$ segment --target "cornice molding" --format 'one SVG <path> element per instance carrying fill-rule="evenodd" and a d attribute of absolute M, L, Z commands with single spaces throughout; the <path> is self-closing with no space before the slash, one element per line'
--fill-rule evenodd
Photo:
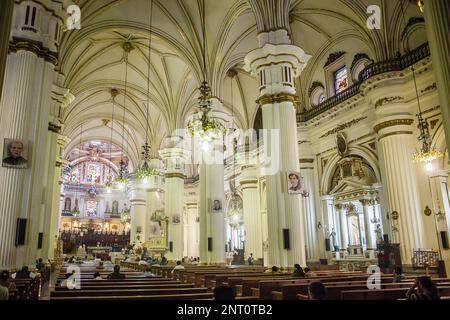
<path fill-rule="evenodd" d="M 375 109 L 379 107 L 384 105 L 384 104 L 396 102 L 405 100 L 404 99 L 404 97 L 398 96 L 392 96 L 390 97 L 385 97 L 380 99 L 376 101 L 375 105 Z"/>
<path fill-rule="evenodd" d="M 12 41 L 11 40 L 9 44 L 9 48 L 8 52 L 17 52 L 21 50 L 29 51 L 35 53 L 39 57 L 44 59 L 44 60 L 49 62 L 56 66 L 58 63 L 58 53 L 52 52 L 48 49 L 43 47 L 42 43 L 27 39 L 14 37 Z"/>
<path fill-rule="evenodd" d="M 374 131 L 378 134 L 379 131 L 388 127 L 403 125 L 407 126 L 411 125 L 414 121 L 413 119 L 393 119 L 395 120 L 390 120 L 382 122 L 374 126 Z"/>
<path fill-rule="evenodd" d="M 331 64 L 337 60 L 347 52 L 342 51 L 338 51 L 338 52 L 331 53 L 328 57 L 328 58 L 324 66 L 324 68 Z"/>
<path fill-rule="evenodd" d="M 278 94 L 264 95 L 257 99 L 256 103 L 262 106 L 263 105 L 279 103 L 286 102 L 290 102 L 294 104 L 295 105 L 298 101 L 297 97 L 295 95 L 286 93 L 280 93 Z"/>
<path fill-rule="evenodd" d="M 364 117 L 357 118 L 343 124 L 341 124 L 325 133 L 324 135 L 320 136 L 320 138 L 323 138 L 336 133 L 343 130 L 344 129 L 349 128 L 363 120 L 367 118 L 367 116 L 362 116 Z"/>
<path fill-rule="evenodd" d="M 56 125 L 50 122 L 48 124 L 48 131 L 49 131 L 59 134 L 61 133 L 61 126 Z"/>

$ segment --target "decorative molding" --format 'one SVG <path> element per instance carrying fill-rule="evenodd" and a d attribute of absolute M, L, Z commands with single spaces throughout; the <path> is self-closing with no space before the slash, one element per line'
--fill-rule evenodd
<path fill-rule="evenodd" d="M 186 177 L 183 173 L 179 173 L 176 172 L 172 173 L 165 173 L 165 178 L 176 178 L 185 179 Z"/>
<path fill-rule="evenodd" d="M 412 119 L 393 119 L 395 120 L 391 120 L 383 122 L 378 124 L 374 127 L 374 131 L 377 133 L 382 129 L 393 126 L 406 125 L 410 125 L 415 121 Z"/>
<path fill-rule="evenodd" d="M 311 86 L 308 92 L 308 95 L 311 96 L 312 92 L 318 87 L 322 87 L 320 88 L 324 89 L 324 87 L 322 83 L 317 81 L 314 81 Z"/>
<path fill-rule="evenodd" d="M 439 119 L 435 119 L 430 121 L 430 127 L 432 131 L 436 125 L 439 121 Z"/>
<path fill-rule="evenodd" d="M 367 54 L 363 53 L 359 53 L 355 55 L 351 65 L 350 70 L 353 70 L 354 67 L 357 62 L 363 59 L 366 59 L 372 62 L 373 64 L 373 60 L 369 58 L 369 56 Z"/>
<path fill-rule="evenodd" d="M 9 46 L 8 52 L 16 52 L 22 50 L 29 51 L 35 53 L 39 57 L 44 59 L 44 60 L 49 62 L 56 66 L 58 63 L 58 53 L 52 52 L 48 49 L 43 47 L 42 43 L 28 39 L 13 37 L 12 41 L 10 41 Z"/>
<path fill-rule="evenodd" d="M 61 126 L 59 126 L 50 122 L 48 124 L 48 131 L 49 131 L 59 134 L 61 133 Z"/>
<path fill-rule="evenodd" d="M 311 141 L 305 140 L 299 140 L 298 143 L 299 145 L 304 143 L 308 143 Z"/>
<path fill-rule="evenodd" d="M 374 141 L 369 143 L 368 142 L 369 147 L 373 150 L 376 151 L 376 142 Z"/>
<path fill-rule="evenodd" d="M 328 58 L 324 66 L 324 68 L 331 64 L 345 54 L 347 52 L 342 51 L 338 51 L 338 52 L 331 53 L 328 57 Z"/>
<path fill-rule="evenodd" d="M 344 129 L 349 128 L 361 121 L 367 118 L 367 116 L 362 116 L 364 117 L 357 118 L 343 124 L 341 124 L 325 133 L 324 135 L 320 136 L 320 138 L 323 138 L 336 133 L 343 130 Z"/>
<path fill-rule="evenodd" d="M 110 120 L 108 119 L 101 119 L 103 126 L 107 126 L 109 124 Z"/>
<path fill-rule="evenodd" d="M 393 132 L 382 135 L 378 138 L 378 142 L 379 141 L 384 138 L 390 136 L 402 134 L 411 134 L 414 132 L 410 131 L 395 131 L 397 132 Z"/>
<path fill-rule="evenodd" d="M 308 158 L 301 158 L 303 159 L 299 159 L 299 163 L 313 163 L 314 161 L 314 159 Z"/>
<path fill-rule="evenodd" d="M 267 94 L 262 96 L 256 100 L 256 103 L 262 106 L 262 105 L 279 103 L 286 102 L 290 102 L 294 104 L 294 105 L 298 103 L 298 100 L 296 96 L 292 94 L 285 93 L 281 93 L 279 94 L 275 94 L 267 95 Z"/>
<path fill-rule="evenodd" d="M 400 96 L 393 96 L 389 97 L 385 97 L 378 100 L 375 104 L 375 109 L 381 106 L 382 106 L 387 103 L 391 103 L 393 102 L 400 101 L 404 100 L 404 98 Z"/>
<path fill-rule="evenodd" d="M 430 91 L 435 90 L 437 89 L 437 85 L 435 81 L 434 83 L 426 87 L 422 90 L 421 91 L 422 94 L 427 92 Z"/>
<path fill-rule="evenodd" d="M 425 22 L 423 17 L 411 17 L 406 25 L 403 30 L 401 37 L 401 39 L 403 39 L 405 35 L 411 27 L 417 24 L 424 24 L 424 22 Z"/>

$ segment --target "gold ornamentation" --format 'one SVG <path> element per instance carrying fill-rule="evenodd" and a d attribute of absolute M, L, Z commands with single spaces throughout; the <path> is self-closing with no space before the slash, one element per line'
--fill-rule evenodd
<path fill-rule="evenodd" d="M 410 125 L 415 121 L 412 119 L 393 119 L 395 120 L 391 120 L 383 122 L 378 124 L 374 127 L 374 131 L 377 133 L 382 129 L 393 126 L 406 125 Z"/>
<path fill-rule="evenodd" d="M 279 93 L 281 94 L 264 95 L 257 99 L 256 103 L 262 106 L 262 105 L 279 103 L 286 102 L 291 102 L 295 105 L 298 101 L 296 96 L 291 94 L 285 93 Z"/>
<path fill-rule="evenodd" d="M 393 211 L 391 214 L 393 220 L 398 220 L 399 216 L 399 213 L 397 211 Z"/>
<path fill-rule="evenodd" d="M 343 124 L 341 124 L 334 128 L 330 130 L 320 137 L 321 138 L 323 138 L 336 133 L 343 130 L 344 129 L 349 128 L 363 120 L 367 118 L 367 116 L 362 116 L 364 117 L 357 118 Z"/>
<path fill-rule="evenodd" d="M 428 91 L 437 89 L 437 85 L 435 81 L 434 83 L 426 87 L 422 90 L 421 91 L 422 94 Z"/>
<path fill-rule="evenodd" d="M 430 216 L 432 214 L 432 210 L 428 207 L 430 206 L 426 206 L 424 212 L 424 213 L 426 216 Z"/>
<path fill-rule="evenodd" d="M 187 177 L 184 174 L 175 172 L 173 173 L 167 173 L 165 174 L 165 178 L 179 178 L 184 179 Z"/>
<path fill-rule="evenodd" d="M 382 106 L 387 103 L 391 103 L 393 102 L 400 101 L 404 100 L 404 98 L 400 96 L 393 96 L 391 97 L 385 97 L 381 99 L 378 100 L 375 104 L 375 109 L 381 106 Z"/>
<path fill-rule="evenodd" d="M 58 53 L 52 52 L 48 49 L 43 47 L 42 43 L 35 41 L 21 38 L 13 37 L 13 41 L 10 41 L 9 48 L 9 52 L 16 52 L 22 50 L 29 51 L 35 53 L 39 57 L 43 58 L 45 60 L 50 62 L 56 66 L 58 63 Z"/>

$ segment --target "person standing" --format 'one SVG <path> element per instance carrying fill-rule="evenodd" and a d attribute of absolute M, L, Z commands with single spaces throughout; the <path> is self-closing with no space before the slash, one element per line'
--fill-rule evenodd
<path fill-rule="evenodd" d="M 252 253 L 250 253 L 250 256 L 248 258 L 248 264 L 250 265 L 254 265 L 254 258 Z"/>

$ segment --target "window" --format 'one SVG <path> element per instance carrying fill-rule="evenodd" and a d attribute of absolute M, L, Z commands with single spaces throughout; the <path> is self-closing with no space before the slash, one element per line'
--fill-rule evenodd
<path fill-rule="evenodd" d="M 345 90 L 348 86 L 348 80 L 346 67 L 344 66 L 336 71 L 334 74 L 334 80 L 335 94 L 338 94 Z"/>
<path fill-rule="evenodd" d="M 319 96 L 319 104 L 325 101 L 325 97 L 323 93 Z"/>

